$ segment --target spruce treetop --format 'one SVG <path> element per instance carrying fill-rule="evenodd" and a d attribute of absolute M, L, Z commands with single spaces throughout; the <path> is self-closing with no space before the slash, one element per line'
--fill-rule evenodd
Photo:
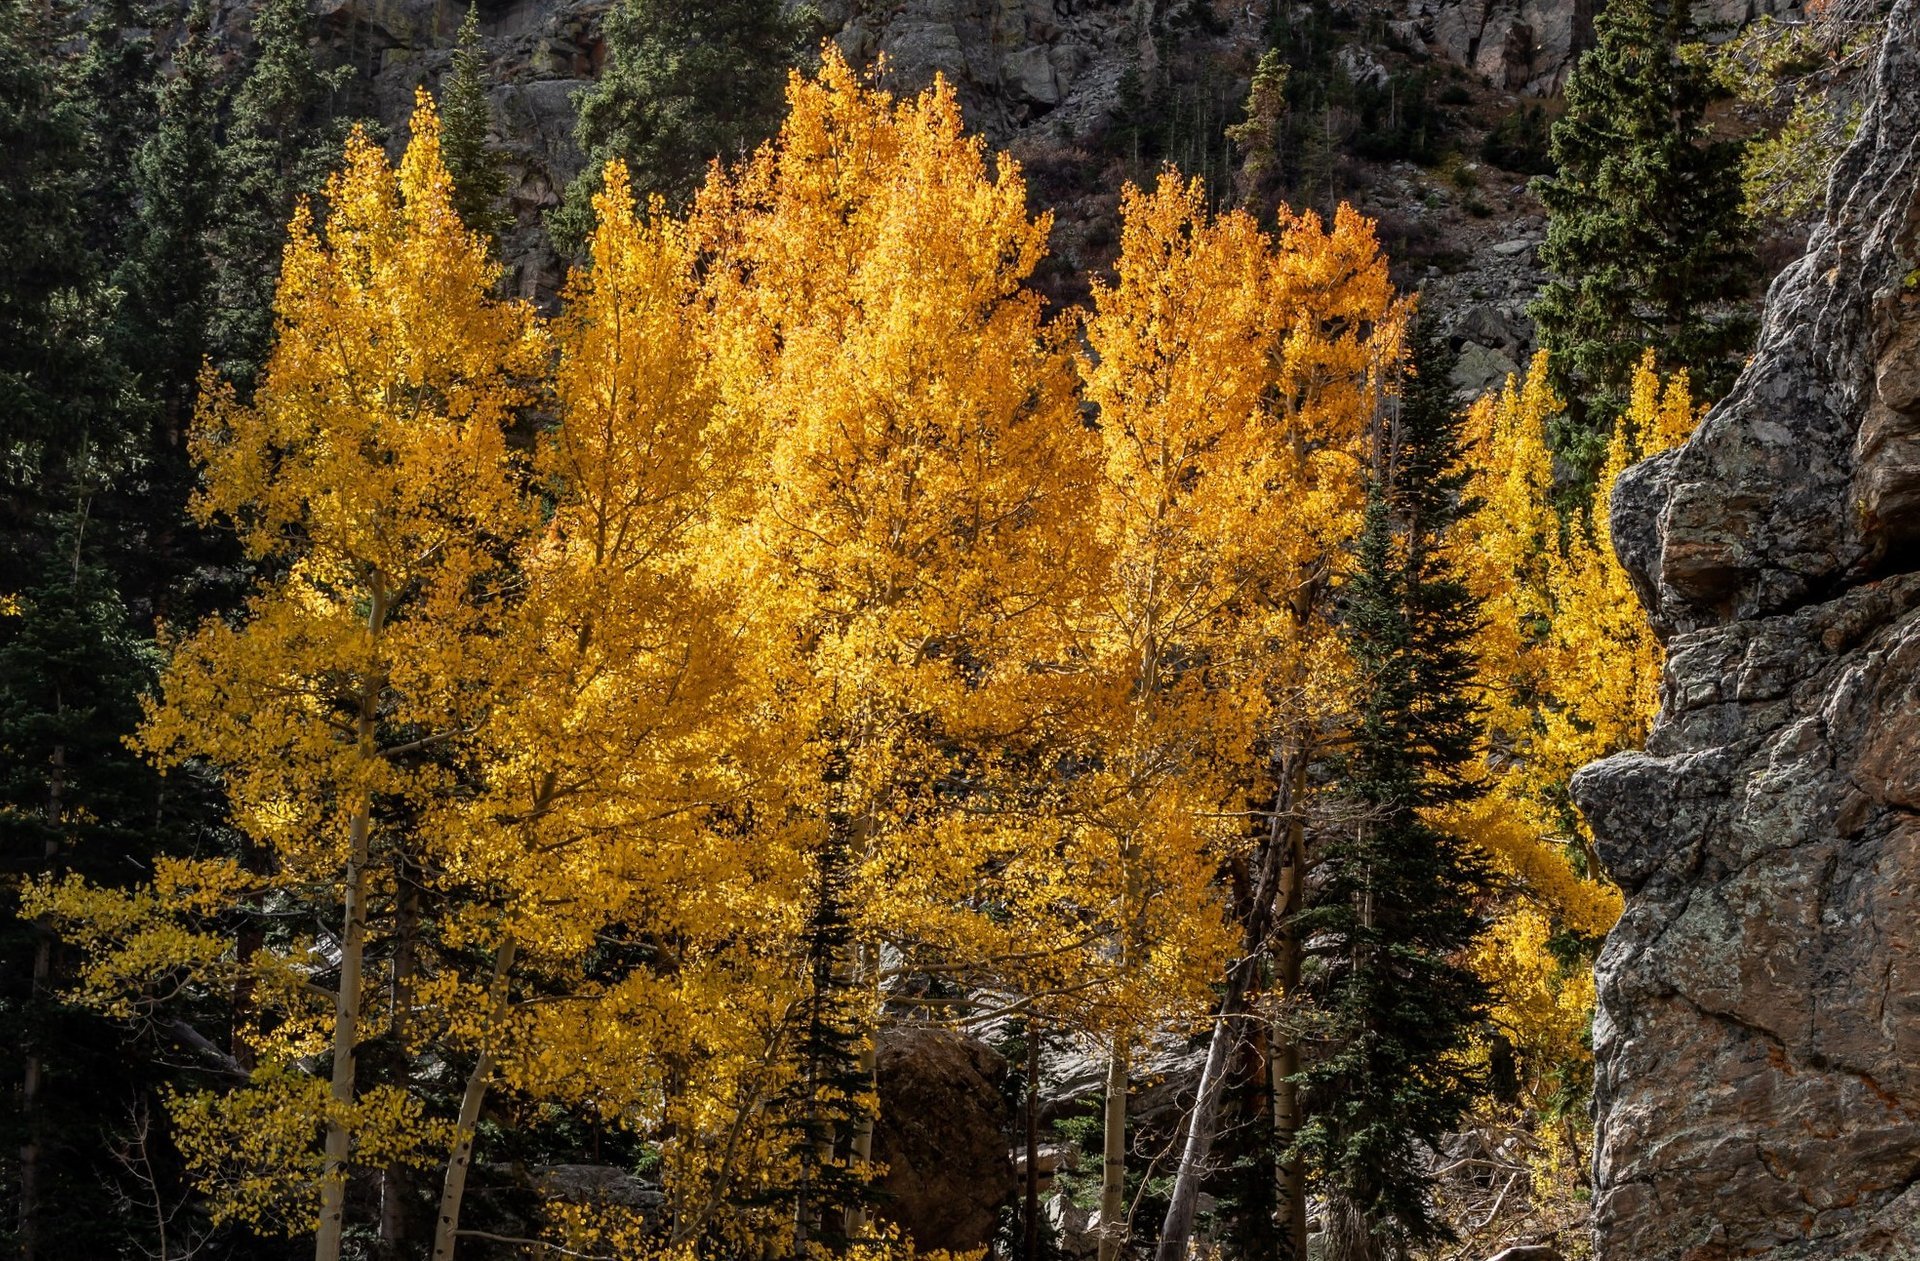
<path fill-rule="evenodd" d="M 1580 59 L 1567 85 L 1567 112 L 1553 126 L 1551 144 L 1556 173 L 1534 181 L 1550 219 L 1541 259 L 1554 276 L 1532 309 L 1555 371 L 1555 385 L 1572 403 L 1578 459 L 1588 464 L 1598 457 L 1597 437 L 1626 406 L 1632 376 L 1644 348 L 1654 347 L 1664 367 L 1686 368 L 1710 396 L 1729 386 L 1752 332 L 1751 319 L 1737 307 L 1752 291 L 1754 264 L 1741 205 L 1739 145 L 1715 137 L 1705 114 L 1716 92 L 1707 69 L 1680 57 L 1680 48 L 1699 37 L 1687 5 L 1647 0 L 1613 0 L 1596 21 L 1597 45 Z"/>

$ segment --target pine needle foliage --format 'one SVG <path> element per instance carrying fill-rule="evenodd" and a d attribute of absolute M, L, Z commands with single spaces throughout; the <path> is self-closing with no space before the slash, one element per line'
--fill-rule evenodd
<path fill-rule="evenodd" d="M 453 185 L 453 205 L 467 229 L 494 240 L 512 224 L 502 203 L 507 191 L 507 174 L 499 155 L 486 144 L 492 120 L 487 91 L 486 68 L 476 5 L 470 5 L 460 27 L 450 73 L 439 102 L 442 125 L 442 158 Z"/>
<path fill-rule="evenodd" d="M 1322 849 L 1322 874 L 1294 928 L 1307 943 L 1307 1067 L 1302 1074 L 1309 1119 L 1297 1141 L 1351 1228 L 1332 1232 L 1341 1261 L 1391 1257 L 1445 1232 L 1429 1205 L 1421 1152 L 1457 1124 L 1480 1084 L 1467 1056 L 1469 1038 L 1487 1010 L 1487 989 L 1460 959 L 1482 928 L 1476 911 L 1488 878 L 1465 845 L 1428 822 L 1425 812 L 1474 795 L 1468 775 L 1477 750 L 1477 712 L 1469 694 L 1478 606 L 1451 561 L 1443 540 L 1463 514 L 1462 421 L 1449 398 L 1445 349 L 1428 328 L 1416 339 L 1415 372 L 1394 418 L 1377 429 L 1374 474 L 1340 618 L 1357 677 L 1355 714 L 1342 778 L 1343 816 Z"/>
<path fill-rule="evenodd" d="M 1715 136 L 1705 113 L 1717 92 L 1707 69 L 1680 56 L 1682 47 L 1699 38 L 1687 5 L 1650 0 L 1615 0 L 1596 21 L 1597 45 L 1579 61 L 1567 85 L 1567 110 L 1551 130 L 1554 173 L 1533 184 L 1550 215 L 1541 261 L 1554 274 L 1532 309 L 1554 370 L 1553 386 L 1571 402 L 1568 452 L 1585 468 L 1597 466 L 1608 427 L 1627 406 L 1634 371 L 1645 348 L 1654 348 L 1663 367 L 1687 369 L 1704 395 L 1715 398 L 1729 387 L 1753 335 L 1753 319 L 1738 306 L 1751 292 L 1756 267 L 1742 210 L 1741 147 Z"/>

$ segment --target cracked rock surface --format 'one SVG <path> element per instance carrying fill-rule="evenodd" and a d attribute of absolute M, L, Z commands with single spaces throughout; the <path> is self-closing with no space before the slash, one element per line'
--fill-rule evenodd
<path fill-rule="evenodd" d="M 1834 177 L 1831 217 L 1770 291 L 1758 352 L 1735 388 L 1686 446 L 1633 469 L 1615 493 L 1616 544 L 1670 649 L 1661 712 L 1645 752 L 1616 756 L 1582 770 L 1572 786 L 1628 903 L 1597 964 L 1595 1222 L 1598 1261 L 1902 1257 L 1920 1255 L 1920 546 L 1920 0 L 1900 0 L 1888 23 L 1866 121 Z"/>

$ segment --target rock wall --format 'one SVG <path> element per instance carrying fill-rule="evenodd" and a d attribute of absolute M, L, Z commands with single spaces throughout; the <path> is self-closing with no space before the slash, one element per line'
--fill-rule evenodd
<path fill-rule="evenodd" d="M 1617 546 L 1670 649 L 1661 712 L 1644 753 L 1617 756 L 1583 770 L 1572 786 L 1628 903 L 1597 964 L 1595 1220 L 1598 1261 L 1902 1257 L 1920 1255 L 1920 547 L 1920 0 L 1900 0 L 1891 15 L 1863 128 L 1833 177 L 1830 219 L 1770 291 L 1758 352 L 1734 390 L 1686 446 L 1639 466 L 1622 479 L 1612 509 Z"/>

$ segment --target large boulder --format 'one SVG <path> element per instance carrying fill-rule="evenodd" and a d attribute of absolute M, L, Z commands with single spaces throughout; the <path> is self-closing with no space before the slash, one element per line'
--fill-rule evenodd
<path fill-rule="evenodd" d="M 995 1233 L 1000 1208 L 1018 1188 L 1008 1138 L 1012 1120 L 1011 1109 L 999 1086 L 1007 1070 L 1002 1058 L 983 1042 L 951 1031 L 925 1026 L 904 1026 L 884 1032 L 877 1047 L 879 1111 L 873 1155 L 886 1169 L 878 1183 L 877 1212 L 900 1226 L 920 1250 L 970 1250 L 986 1245 Z"/>
<path fill-rule="evenodd" d="M 1920 553 L 1920 147 L 1920 0 L 1899 0 L 1889 18 L 1865 122 L 1833 177 L 1830 218 L 1771 291 L 1756 358 L 1689 443 L 1630 471 L 1616 490 L 1612 515 L 1619 554 L 1670 643 L 1662 710 L 1644 752 L 1614 757 L 1581 771 L 1572 787 L 1627 904 L 1597 963 L 1595 1217 L 1597 1261 L 1772 1261 L 1913 1256 L 1920 1247 Z"/>

